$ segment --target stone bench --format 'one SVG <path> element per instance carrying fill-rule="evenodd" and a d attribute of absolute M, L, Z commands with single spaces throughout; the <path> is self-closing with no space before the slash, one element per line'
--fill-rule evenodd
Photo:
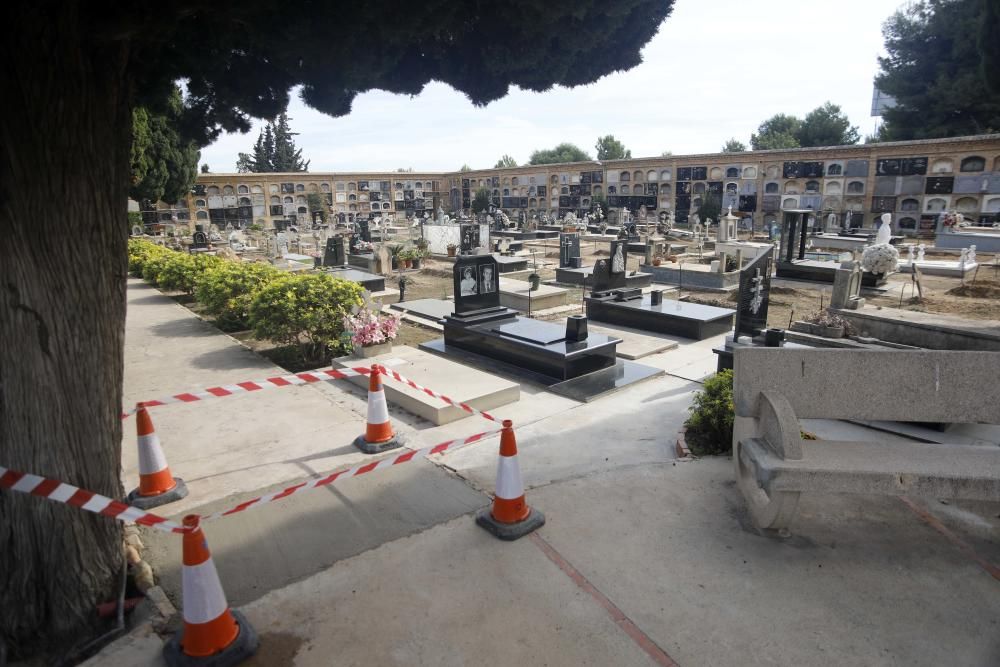
<path fill-rule="evenodd" d="M 907 494 L 970 500 L 1000 501 L 1000 446 L 928 443 L 809 441 L 801 439 L 799 418 L 863 419 L 952 423 L 1000 423 L 1000 400 L 982 400 L 982 387 L 995 386 L 1000 355 L 991 352 L 818 350 L 808 349 L 742 348 L 734 351 L 734 462 L 738 484 L 758 527 L 774 530 L 788 529 L 802 492 L 896 495 Z"/>

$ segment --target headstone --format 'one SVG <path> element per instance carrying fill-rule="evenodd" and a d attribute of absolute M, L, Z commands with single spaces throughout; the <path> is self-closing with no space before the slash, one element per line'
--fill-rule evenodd
<path fill-rule="evenodd" d="M 276 254 L 278 258 L 284 258 L 289 253 L 288 242 L 288 235 L 284 232 L 279 232 L 276 236 L 275 242 L 276 244 Z"/>
<path fill-rule="evenodd" d="M 605 292 L 618 289 L 624 289 L 627 284 L 626 276 L 627 256 L 627 240 L 622 240 L 611 241 L 610 248 L 610 259 L 598 261 L 595 265 L 593 273 L 593 279 L 592 292 Z"/>
<path fill-rule="evenodd" d="M 566 268 L 572 266 L 572 258 L 580 258 L 580 235 L 577 233 L 561 233 L 559 234 L 560 244 L 560 268 Z"/>
<path fill-rule="evenodd" d="M 358 232 L 361 240 L 370 243 L 371 241 L 371 233 L 369 223 L 369 221 L 365 219 L 366 220 L 360 220 L 357 222 L 358 228 Z"/>
<path fill-rule="evenodd" d="M 479 247 L 480 243 L 479 224 L 460 224 L 461 241 L 460 250 L 461 254 L 471 254 Z"/>
<path fill-rule="evenodd" d="M 913 283 L 918 295 L 921 299 L 923 298 L 922 279 L 922 273 L 918 266 L 914 265 L 911 277 Z"/>
<path fill-rule="evenodd" d="M 737 239 L 737 226 L 738 219 L 735 215 L 733 217 L 730 206 L 728 214 L 721 218 L 717 233 L 717 242 L 727 242 L 731 239 Z"/>
<path fill-rule="evenodd" d="M 199 230 L 194 233 L 192 237 L 192 249 L 208 249 L 208 238 L 205 232 Z"/>
<path fill-rule="evenodd" d="M 459 314 L 486 309 L 500 307 L 499 278 L 499 266 L 493 255 L 465 255 L 457 258 L 453 271 L 455 312 Z"/>
<path fill-rule="evenodd" d="M 741 335 L 753 337 L 766 330 L 772 267 L 772 255 L 773 249 L 769 248 L 751 261 L 740 272 L 739 298 L 735 322 L 735 338 L 738 339 Z"/>
<path fill-rule="evenodd" d="M 383 244 L 378 246 L 375 252 L 379 273 L 387 274 L 392 270 L 390 253 L 387 247 Z"/>
<path fill-rule="evenodd" d="M 343 236 L 330 236 L 327 240 L 324 252 L 323 262 L 323 266 L 333 267 L 346 265 L 347 261 L 345 246 L 345 241 Z"/>

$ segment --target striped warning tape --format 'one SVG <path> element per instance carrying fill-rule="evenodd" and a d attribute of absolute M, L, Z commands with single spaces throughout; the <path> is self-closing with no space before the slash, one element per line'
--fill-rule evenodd
<path fill-rule="evenodd" d="M 486 412 L 472 407 L 465 403 L 456 401 L 445 395 L 424 387 L 405 377 L 393 370 L 380 366 L 381 373 L 428 395 L 440 399 L 453 406 L 461 409 L 472 414 L 476 414 L 488 420 L 500 423 L 501 420 Z"/>
<path fill-rule="evenodd" d="M 211 514 L 202 518 L 202 522 L 211 521 L 286 498 L 292 495 L 332 484 L 339 480 L 358 476 L 392 467 L 415 459 L 457 450 L 503 431 L 502 427 L 469 436 L 463 439 L 454 439 L 432 446 L 406 452 L 396 456 L 374 461 L 336 472 L 321 478 L 315 478 L 289 487 L 279 492 L 264 495 L 244 502 L 228 510 Z"/>
<path fill-rule="evenodd" d="M 0 466 L 0 487 L 71 505 L 81 509 L 124 521 L 130 521 L 166 532 L 177 533 L 187 532 L 186 528 L 174 522 L 146 511 L 79 488 L 59 481 L 16 471 Z M 206 516 L 201 521 L 210 521 L 283 499 L 295 494 L 330 485 L 340 480 L 359 476 L 409 462 L 415 459 L 457 450 L 500 432 L 503 428 L 497 428 L 460 439 L 453 439 L 431 446 L 356 466 L 291 486 L 279 492 L 264 495 L 244 502 L 228 510 Z"/>
<path fill-rule="evenodd" d="M 329 381 L 369 375 L 371 371 L 369 367 L 355 367 L 357 368 L 328 369 L 294 374 L 207 388 L 199 391 L 179 393 L 169 397 L 138 402 L 133 409 L 122 413 L 121 418 L 125 419 L 134 414 L 141 407 L 151 408 L 174 403 L 188 403 L 270 389 Z"/>
<path fill-rule="evenodd" d="M 140 406 L 150 408 L 175 403 L 188 403 L 270 389 L 344 379 L 370 375 L 371 369 L 367 367 L 320 370 L 214 387 L 192 392 L 185 392 L 164 398 L 139 402 L 133 409 L 122 413 L 121 418 L 125 419 L 133 415 Z M 418 384 L 384 365 L 378 365 L 382 375 L 407 385 L 432 397 L 441 399 L 450 405 L 500 424 L 501 419 Z"/>
<path fill-rule="evenodd" d="M 63 503 L 88 511 L 124 521 L 131 521 L 167 532 L 180 533 L 186 532 L 185 528 L 178 524 L 141 509 L 127 505 L 104 496 L 55 480 L 12 470 L 0 466 L 0 488 L 5 488 Z"/>

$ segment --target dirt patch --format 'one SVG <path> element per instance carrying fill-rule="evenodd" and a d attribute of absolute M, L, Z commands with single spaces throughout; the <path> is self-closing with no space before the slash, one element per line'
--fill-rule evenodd
<path fill-rule="evenodd" d="M 305 639 L 289 633 L 275 632 L 264 632 L 259 634 L 260 644 L 256 653 L 249 659 L 242 663 L 248 667 L 254 666 L 261 667 L 272 667 L 292 665 L 297 654 L 304 644 Z"/>
<path fill-rule="evenodd" d="M 951 289 L 947 290 L 946 294 L 961 297 L 984 298 L 996 299 L 1000 297 L 1000 282 L 988 280 L 979 280 L 972 284 L 960 285 Z"/>

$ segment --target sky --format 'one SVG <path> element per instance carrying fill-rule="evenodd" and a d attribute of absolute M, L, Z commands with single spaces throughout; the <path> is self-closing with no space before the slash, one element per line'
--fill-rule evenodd
<path fill-rule="evenodd" d="M 883 53 L 882 23 L 903 4 L 902 0 L 838 0 L 829 4 L 801 0 L 676 0 L 672 14 L 642 51 L 643 64 L 627 72 L 613 73 L 589 85 L 537 93 L 512 88 L 509 95 L 484 107 L 475 107 L 460 93 L 445 84 L 431 82 L 417 97 L 373 91 L 358 96 L 349 115 L 334 119 L 305 106 L 295 94 L 289 107 L 290 124 L 311 171 L 389 171 L 411 167 L 419 171 L 456 171 L 465 163 L 476 169 L 492 167 L 503 154 L 509 154 L 520 164 L 526 164 L 532 151 L 570 141 L 594 156 L 597 137 L 613 133 L 636 157 L 717 152 L 731 136 L 746 143 L 761 122 L 779 112 L 802 116 L 828 100 L 841 106 L 863 137 L 873 131 L 876 120 L 869 115 L 878 55 Z M 215 173 L 234 172 L 238 152 L 250 152 L 262 125 L 258 121 L 249 134 L 225 134 L 203 150 L 201 160 Z"/>

